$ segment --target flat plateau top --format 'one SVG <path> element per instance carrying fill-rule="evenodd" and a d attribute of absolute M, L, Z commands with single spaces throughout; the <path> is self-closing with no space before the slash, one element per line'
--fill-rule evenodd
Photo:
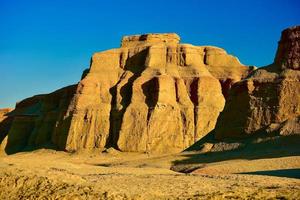
<path fill-rule="evenodd" d="M 126 47 L 135 46 L 141 44 L 145 44 L 150 43 L 148 44 L 158 43 L 163 42 L 161 43 L 174 44 L 178 44 L 180 40 L 180 37 L 175 33 L 150 33 L 152 34 L 133 35 L 129 36 L 125 36 L 122 38 L 121 47 Z"/>

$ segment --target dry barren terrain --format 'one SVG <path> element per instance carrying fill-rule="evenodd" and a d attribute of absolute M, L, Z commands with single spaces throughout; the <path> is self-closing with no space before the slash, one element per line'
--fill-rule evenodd
<path fill-rule="evenodd" d="M 121 153 L 115 150 L 111 149 L 104 153 L 93 152 L 72 154 L 50 150 L 41 149 L 31 152 L 26 152 L 0 157 L 0 199 L 300 199 L 300 181 L 299 177 L 300 165 L 300 156 L 289 156 L 276 158 L 254 159 L 237 159 L 215 162 L 200 163 L 191 165 L 187 164 L 176 167 L 172 166 L 174 162 L 183 161 L 188 157 L 192 156 L 196 153 L 187 153 L 163 155 L 156 155 L 132 153 Z M 170 169 L 177 169 L 181 167 L 186 169 L 185 173 L 176 172 Z"/>

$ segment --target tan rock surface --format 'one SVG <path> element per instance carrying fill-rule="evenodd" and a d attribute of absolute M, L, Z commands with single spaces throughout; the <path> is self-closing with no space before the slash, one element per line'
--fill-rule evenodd
<path fill-rule="evenodd" d="M 138 45 L 150 45 L 160 43 L 165 43 L 171 45 L 176 45 L 179 43 L 180 39 L 180 38 L 177 34 L 173 33 L 167 33 L 163 34 L 150 34 L 138 35 L 126 36 L 122 38 L 121 47 L 134 47 Z"/>

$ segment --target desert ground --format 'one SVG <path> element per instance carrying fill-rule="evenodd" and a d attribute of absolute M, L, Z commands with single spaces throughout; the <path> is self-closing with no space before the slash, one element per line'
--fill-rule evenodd
<path fill-rule="evenodd" d="M 177 154 L 159 155 L 154 155 L 143 153 L 123 153 L 111 148 L 104 152 L 91 152 L 69 153 L 46 149 L 40 149 L 34 151 L 17 153 L 9 156 L 4 155 L 0 156 L 0 199 L 300 199 L 300 156 L 288 156 L 251 159 L 235 158 L 217 160 L 203 159 L 207 154 L 194 152 L 185 152 Z"/>

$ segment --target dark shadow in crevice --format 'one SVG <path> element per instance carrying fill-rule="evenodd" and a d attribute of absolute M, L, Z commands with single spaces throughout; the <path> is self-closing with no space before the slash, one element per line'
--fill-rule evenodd
<path fill-rule="evenodd" d="M 145 97 L 146 97 L 145 102 L 147 104 L 148 110 L 147 117 L 147 121 L 148 123 L 151 116 L 153 110 L 158 101 L 159 85 L 158 80 L 159 79 L 155 77 L 150 80 L 146 82 L 142 85 L 142 89 Z"/>
<path fill-rule="evenodd" d="M 229 92 L 231 88 L 232 85 L 234 84 L 232 79 L 229 78 L 225 80 L 221 80 L 219 81 L 221 85 L 222 93 L 225 99 L 227 99 L 229 94 Z"/>
<path fill-rule="evenodd" d="M 191 84 L 190 83 L 188 90 L 189 88 L 189 95 L 190 99 L 193 104 L 194 108 L 193 109 L 194 123 L 194 127 L 196 127 L 197 127 L 198 115 L 198 108 L 199 102 L 198 98 L 199 94 L 198 95 L 199 81 L 199 77 L 195 77 L 194 79 L 193 77 Z M 197 136 L 197 129 L 195 128 L 194 133 L 194 140 L 196 140 Z"/>
<path fill-rule="evenodd" d="M 198 100 L 198 89 L 199 81 L 199 77 L 197 77 L 193 79 L 190 85 L 189 91 L 190 95 L 190 99 L 194 105 L 194 107 L 197 107 L 199 103 Z"/>

